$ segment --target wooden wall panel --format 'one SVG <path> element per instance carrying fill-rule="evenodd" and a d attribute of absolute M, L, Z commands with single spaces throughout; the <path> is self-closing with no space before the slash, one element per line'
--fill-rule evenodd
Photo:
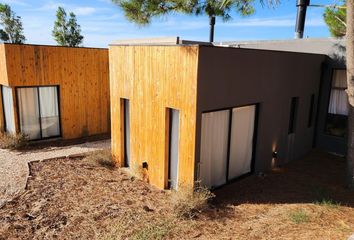
<path fill-rule="evenodd" d="M 143 161 L 148 163 L 148 176 L 150 182 L 160 188 L 165 188 L 166 170 L 166 152 L 168 141 L 166 137 L 166 107 L 180 110 L 179 174 L 179 184 L 193 185 L 194 180 L 196 114 L 196 105 L 198 50 L 197 46 L 110 46 L 111 106 L 112 151 L 116 161 L 122 165 L 124 156 L 122 138 L 123 131 L 121 121 L 122 117 L 120 99 L 125 98 L 130 100 L 130 131 L 131 136 L 130 149 L 131 168 L 141 167 Z"/>
<path fill-rule="evenodd" d="M 3 85 L 7 86 L 8 84 L 7 70 L 6 65 L 5 44 L 0 44 L 0 85 Z"/>
<path fill-rule="evenodd" d="M 62 131 L 63 139 L 70 139 L 99 134 L 108 133 L 110 129 L 110 121 L 109 106 L 110 102 L 109 89 L 108 49 L 74 48 L 50 46 L 22 45 L 5 44 L 0 46 L 5 46 L 7 68 L 9 84 L 11 87 L 30 86 L 59 85 L 60 91 L 60 104 Z"/>
<path fill-rule="evenodd" d="M 6 63 L 5 48 L 4 44 L 1 44 L 0 47 L 0 85 L 8 86 L 8 81 Z M 5 125 L 3 110 L 2 102 L 2 98 L 1 87 L 0 89 L 0 132 L 4 131 Z"/>

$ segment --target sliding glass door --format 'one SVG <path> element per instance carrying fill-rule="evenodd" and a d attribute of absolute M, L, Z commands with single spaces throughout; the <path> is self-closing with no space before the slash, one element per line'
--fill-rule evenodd
<path fill-rule="evenodd" d="M 252 172 L 253 149 L 256 117 L 256 105 L 251 105 L 240 107 L 224 110 L 202 113 L 201 138 L 200 167 L 200 179 L 202 185 L 210 188 L 214 188 L 222 185 L 232 180 L 249 173 Z"/>
<path fill-rule="evenodd" d="M 42 138 L 47 138 L 61 135 L 60 134 L 60 126 L 59 113 L 58 92 L 57 87 L 40 87 L 39 90 L 40 115 L 41 125 Z"/>
<path fill-rule="evenodd" d="M 238 177 L 251 172 L 251 165 L 253 152 L 254 130 L 255 125 L 256 105 L 251 105 L 253 106 L 249 106 L 234 108 L 232 110 L 231 134 L 230 149 L 229 164 L 228 181 Z"/>
<path fill-rule="evenodd" d="M 9 87 L 1 86 L 2 97 L 3 109 L 5 124 L 5 130 L 7 133 L 11 133 L 14 134 L 16 130 L 15 129 L 14 111 L 13 104 L 13 100 L 12 89 Z"/>
<path fill-rule="evenodd" d="M 50 87 L 29 87 L 17 88 L 17 92 L 19 113 L 19 120 L 21 132 L 29 138 L 30 140 L 34 140 L 60 136 L 59 102 L 58 101 L 58 86 L 52 86 Z"/>
<path fill-rule="evenodd" d="M 206 113 L 202 114 L 201 146 L 200 163 L 200 169 L 201 185 L 212 188 L 220 186 L 226 183 L 228 144 L 230 110 L 224 110 L 222 111 L 218 111 Z"/>

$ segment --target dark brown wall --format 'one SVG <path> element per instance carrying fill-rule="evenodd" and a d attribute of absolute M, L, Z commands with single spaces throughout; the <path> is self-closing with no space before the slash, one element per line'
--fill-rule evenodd
<path fill-rule="evenodd" d="M 307 126 L 308 122 L 311 94 L 315 94 L 315 114 L 321 74 L 321 65 L 324 59 L 322 55 L 305 54 L 297 53 L 229 48 L 201 46 L 199 55 L 198 76 L 197 125 L 196 148 L 196 159 L 199 163 L 200 147 L 201 115 L 203 111 L 259 103 L 259 116 L 255 164 L 255 171 L 270 170 L 273 150 L 278 151 L 277 164 L 282 164 L 288 161 L 290 157 L 287 153 L 288 143 L 288 128 L 290 112 L 291 97 L 299 97 L 299 102 L 296 125 L 295 145 L 295 158 L 301 157 L 312 149 L 314 129 Z"/>

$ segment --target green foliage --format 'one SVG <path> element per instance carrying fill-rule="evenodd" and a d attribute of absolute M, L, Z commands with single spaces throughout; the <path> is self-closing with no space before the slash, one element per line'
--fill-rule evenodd
<path fill-rule="evenodd" d="M 145 25 L 150 23 L 152 18 L 166 15 L 174 12 L 195 15 L 206 15 L 210 17 L 214 16 L 217 17 L 221 17 L 224 21 L 231 20 L 231 11 L 235 11 L 244 16 L 251 15 L 254 11 L 254 0 L 231 0 L 227 1 L 223 0 L 170 0 L 166 1 L 160 0 L 111 0 L 116 4 L 123 9 L 127 18 L 131 21 L 140 25 Z"/>
<path fill-rule="evenodd" d="M 324 20 L 328 27 L 330 32 L 333 37 L 344 37 L 346 34 L 346 10 L 345 8 L 341 8 L 335 9 L 337 8 L 331 8 L 327 7 L 323 15 Z M 345 2 L 344 4 L 341 6 L 345 6 Z"/>
<path fill-rule="evenodd" d="M 64 46 L 77 47 L 81 45 L 83 41 L 84 37 L 81 34 L 81 27 L 77 22 L 76 15 L 72 12 L 69 13 L 69 18 L 68 20 L 67 14 L 64 8 L 60 7 L 59 6 L 56 15 L 57 18 L 54 24 L 54 28 L 52 32 L 52 34 L 55 40 L 60 46 Z"/>
<path fill-rule="evenodd" d="M 341 206 L 342 205 L 338 202 L 333 201 L 332 199 L 323 199 L 320 201 L 315 202 L 316 205 L 325 206 L 323 207 L 332 208 L 337 208 Z"/>
<path fill-rule="evenodd" d="M 20 16 L 16 16 L 14 12 L 12 11 L 10 6 L 6 4 L 0 4 L 0 24 L 2 25 L 3 29 L 0 30 L 0 39 L 5 42 L 9 42 L 18 44 L 22 44 L 24 43 L 26 39 L 23 33 L 23 28 L 21 18 Z"/>

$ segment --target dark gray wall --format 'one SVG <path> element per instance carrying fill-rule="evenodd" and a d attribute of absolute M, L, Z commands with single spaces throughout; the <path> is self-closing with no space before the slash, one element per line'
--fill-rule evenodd
<path fill-rule="evenodd" d="M 315 112 L 317 108 L 317 98 L 319 94 L 319 89 L 321 74 L 321 66 L 326 56 L 321 55 L 285 52 L 231 48 L 200 46 L 198 73 L 197 122 L 196 159 L 197 164 L 200 156 L 201 118 L 202 112 L 230 107 L 241 106 L 255 103 L 259 103 L 259 115 L 255 164 L 255 172 L 271 169 L 272 154 L 273 150 L 278 151 L 277 164 L 282 165 L 290 159 L 287 154 L 288 142 L 288 128 L 290 112 L 291 97 L 299 97 L 299 104 L 297 116 L 295 136 L 295 158 L 301 157 L 312 149 L 315 121 L 309 129 L 308 122 L 311 94 L 315 94 Z"/>
<path fill-rule="evenodd" d="M 347 150 L 347 139 L 340 137 L 332 136 L 325 133 L 325 127 L 328 110 L 332 80 L 333 71 L 336 69 L 346 69 L 345 62 L 343 58 L 337 58 L 334 56 L 326 57 L 326 61 L 324 62 L 320 87 L 320 96 L 318 112 L 317 119 L 316 138 L 315 145 L 318 148 L 329 152 L 333 152 L 338 154 L 345 155 Z"/>

